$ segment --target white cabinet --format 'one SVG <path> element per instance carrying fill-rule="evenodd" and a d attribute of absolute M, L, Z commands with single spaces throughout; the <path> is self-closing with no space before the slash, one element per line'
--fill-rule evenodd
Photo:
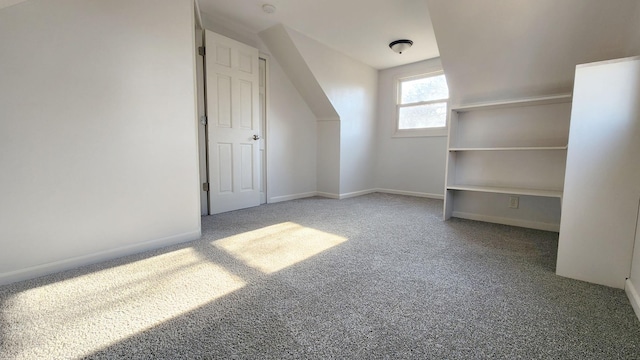
<path fill-rule="evenodd" d="M 452 108 L 450 119 L 444 214 L 444 218 L 457 217 L 555 231 L 559 230 L 561 201 L 563 188 L 571 107 L 571 95 L 557 95 L 546 97 L 479 104 Z"/>

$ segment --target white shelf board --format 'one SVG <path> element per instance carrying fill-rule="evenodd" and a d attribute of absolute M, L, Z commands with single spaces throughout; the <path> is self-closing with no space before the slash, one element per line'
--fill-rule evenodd
<path fill-rule="evenodd" d="M 572 98 L 572 94 L 559 94 L 550 96 L 531 98 L 518 99 L 483 103 L 477 103 L 460 106 L 451 109 L 454 111 L 459 112 L 464 112 L 478 110 L 486 110 L 503 108 L 525 106 L 530 106 L 552 104 L 571 102 Z"/>
<path fill-rule="evenodd" d="M 541 146 L 539 147 L 475 147 L 471 148 L 461 147 L 452 147 L 448 150 L 452 152 L 465 151 L 528 151 L 551 150 L 567 150 L 567 146 Z"/>
<path fill-rule="evenodd" d="M 528 189 L 523 188 L 501 187 L 482 186 L 470 185 L 448 185 L 446 190 L 452 190 L 473 191 L 478 192 L 497 193 L 504 194 L 523 195 L 558 198 L 562 198 L 562 191 L 554 190 Z"/>

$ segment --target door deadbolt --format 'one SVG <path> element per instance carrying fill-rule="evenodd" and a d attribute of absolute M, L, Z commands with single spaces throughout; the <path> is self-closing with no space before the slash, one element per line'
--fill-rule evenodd
<path fill-rule="evenodd" d="M 260 138 L 260 136 L 258 135 L 253 135 L 253 140 L 259 140 Z"/>

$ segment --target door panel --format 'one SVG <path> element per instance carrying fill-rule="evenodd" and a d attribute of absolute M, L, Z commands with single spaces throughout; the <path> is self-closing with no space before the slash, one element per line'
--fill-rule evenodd
<path fill-rule="evenodd" d="M 231 86 L 232 79 L 229 76 L 217 75 L 217 90 L 213 95 L 216 99 L 217 106 L 213 109 L 216 116 L 216 125 L 219 127 L 231 128 L 232 103 Z"/>
<path fill-rule="evenodd" d="M 219 161 L 217 165 L 219 181 L 219 193 L 228 193 L 232 192 L 233 176 L 233 170 L 232 150 L 233 144 L 218 143 L 218 157 Z"/>
<path fill-rule="evenodd" d="M 239 53 L 239 70 L 251 74 L 253 74 L 254 70 L 254 64 L 258 59 L 256 58 L 254 59 L 252 54 L 246 53 L 245 53 L 241 51 Z"/>
<path fill-rule="evenodd" d="M 208 128 L 209 134 L 210 168 L 210 192 L 211 214 L 260 205 L 259 172 L 260 161 L 258 141 L 254 139 L 254 135 L 258 135 L 259 123 L 259 105 L 258 50 L 212 32 L 205 31 L 207 86 L 212 90 L 207 100 L 208 108 L 212 117 Z"/>
<path fill-rule="evenodd" d="M 241 113 L 240 117 L 241 121 L 239 126 L 244 129 L 253 130 L 254 120 L 253 109 L 252 105 L 254 102 L 253 98 L 253 94 L 252 83 L 244 80 L 239 80 L 240 90 L 240 109 Z"/>
<path fill-rule="evenodd" d="M 231 68 L 231 49 L 228 47 L 224 46 L 220 44 L 215 44 L 215 54 L 216 64 L 224 67 Z M 206 32 L 209 33 L 209 31 Z"/>
<path fill-rule="evenodd" d="M 241 151 L 241 190 L 244 191 L 250 191 L 254 190 L 253 182 L 254 164 L 253 165 L 254 155 L 253 144 L 241 144 Z"/>

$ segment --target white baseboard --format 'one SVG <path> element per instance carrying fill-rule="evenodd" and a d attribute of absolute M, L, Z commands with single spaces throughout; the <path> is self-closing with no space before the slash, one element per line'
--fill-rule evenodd
<path fill-rule="evenodd" d="M 625 291 L 634 310 L 636 315 L 640 321 L 640 296 L 637 290 L 633 284 L 630 279 L 627 279 L 625 283 Z"/>
<path fill-rule="evenodd" d="M 344 193 L 343 193 L 339 195 L 339 199 L 345 199 L 360 196 L 369 194 L 377 192 L 377 189 L 370 189 L 366 190 L 363 190 L 354 192 Z"/>
<path fill-rule="evenodd" d="M 269 198 L 268 203 L 274 203 L 305 198 L 316 196 L 318 195 L 318 193 L 314 191 L 310 192 L 295 194 L 282 196 L 278 196 Z"/>
<path fill-rule="evenodd" d="M 491 216 L 473 213 L 461 212 L 454 211 L 452 214 L 453 217 L 487 222 L 508 225 L 535 229 L 548 231 L 559 232 L 560 225 L 558 224 L 538 222 L 525 220 L 508 218 Z"/>
<path fill-rule="evenodd" d="M 340 199 L 340 195 L 338 194 L 322 192 L 315 192 L 316 196 L 324 197 L 334 199 Z"/>
<path fill-rule="evenodd" d="M 274 203 L 317 196 L 334 199 L 345 199 L 369 194 L 378 192 L 383 193 L 402 195 L 427 198 L 438 199 L 443 200 L 444 196 L 440 194 L 436 194 L 399 190 L 376 188 L 346 193 L 339 194 L 323 192 L 308 192 L 304 193 L 272 197 L 268 199 L 268 203 Z"/>
<path fill-rule="evenodd" d="M 31 279 L 38 277 L 97 263 L 121 257 L 186 242 L 201 238 L 201 229 L 196 231 L 180 234 L 117 248 L 71 258 L 17 270 L 0 274 L 0 285 L 3 285 L 19 281 Z"/>
<path fill-rule="evenodd" d="M 374 190 L 377 192 L 392 194 L 411 196 L 418 197 L 429 198 L 443 200 L 445 197 L 441 194 L 437 194 L 418 192 L 399 190 L 387 189 L 379 188 Z"/>

